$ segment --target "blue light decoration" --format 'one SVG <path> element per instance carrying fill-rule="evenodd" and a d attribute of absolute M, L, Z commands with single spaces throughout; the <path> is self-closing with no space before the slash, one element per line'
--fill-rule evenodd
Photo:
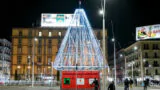
<path fill-rule="evenodd" d="M 74 14 L 67 31 L 62 42 L 54 62 L 53 65 L 53 67 L 57 70 L 98 70 L 102 68 L 103 68 L 103 63 L 104 57 L 101 50 L 99 41 L 97 39 L 89 22 L 85 12 L 84 9 L 76 9 Z"/>

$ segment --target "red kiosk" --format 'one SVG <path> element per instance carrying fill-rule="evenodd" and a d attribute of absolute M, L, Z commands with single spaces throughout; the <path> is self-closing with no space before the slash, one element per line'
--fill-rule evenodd
<path fill-rule="evenodd" d="M 93 90 L 94 86 L 95 85 L 91 85 L 95 77 L 100 83 L 99 71 L 98 70 L 94 70 L 92 71 L 62 71 L 62 76 L 61 80 L 62 84 L 62 90 Z"/>

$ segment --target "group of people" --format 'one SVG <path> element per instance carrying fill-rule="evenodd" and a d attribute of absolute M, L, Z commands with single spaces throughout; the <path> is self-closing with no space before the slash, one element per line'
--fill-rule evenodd
<path fill-rule="evenodd" d="M 133 80 L 132 79 L 128 80 L 127 77 L 124 81 L 124 90 L 129 90 L 129 86 L 132 90 L 133 86 Z M 94 84 L 94 88 L 96 88 L 93 90 L 99 90 L 99 83 L 97 79 L 96 81 L 96 77 L 95 79 L 91 85 Z M 149 86 L 149 82 L 147 78 L 146 81 L 145 79 L 142 83 L 143 88 L 144 86 L 144 90 L 147 90 L 147 86 Z M 108 88 L 108 90 L 115 90 L 115 85 L 113 80 L 109 85 Z M 137 86 L 137 81 L 134 81 L 136 86 Z"/>
<path fill-rule="evenodd" d="M 94 90 L 99 90 L 99 84 L 97 79 L 95 78 L 91 85 L 95 84 L 94 85 Z M 114 81 L 113 81 L 109 84 L 108 89 L 109 90 L 115 90 L 115 88 Z"/>
<path fill-rule="evenodd" d="M 127 77 L 124 81 L 124 90 L 129 90 L 129 85 L 131 89 L 133 86 L 133 80 L 132 79 L 128 80 Z"/>

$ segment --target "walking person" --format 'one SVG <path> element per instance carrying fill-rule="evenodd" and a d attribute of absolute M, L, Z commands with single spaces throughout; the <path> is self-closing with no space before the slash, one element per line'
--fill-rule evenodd
<path fill-rule="evenodd" d="M 114 81 L 113 81 L 109 84 L 108 89 L 109 90 L 115 90 L 115 88 Z"/>
<path fill-rule="evenodd" d="M 95 84 L 94 85 L 94 90 L 98 90 L 99 86 L 98 80 L 95 78 L 91 85 Z"/>
<path fill-rule="evenodd" d="M 143 83 L 144 83 L 144 90 L 147 90 L 147 81 L 145 79 Z"/>
<path fill-rule="evenodd" d="M 124 82 L 124 90 L 129 90 L 129 80 L 126 78 Z"/>
<path fill-rule="evenodd" d="M 134 84 L 135 82 L 135 86 L 137 86 L 137 79 L 135 79 Z"/>
<path fill-rule="evenodd" d="M 129 82 L 130 86 L 130 89 L 134 88 L 133 87 L 133 80 L 131 78 Z"/>

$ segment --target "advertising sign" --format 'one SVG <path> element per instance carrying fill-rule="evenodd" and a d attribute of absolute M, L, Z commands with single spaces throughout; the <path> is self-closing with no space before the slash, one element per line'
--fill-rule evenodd
<path fill-rule="evenodd" d="M 155 39 L 160 38 L 160 24 L 156 24 L 158 25 L 153 25 L 138 27 L 136 29 L 136 40 L 140 40 L 149 39 Z"/>
<path fill-rule="evenodd" d="M 89 80 L 89 84 L 92 84 L 94 80 L 94 78 L 90 78 Z"/>
<path fill-rule="evenodd" d="M 74 26 L 79 26 L 79 16 L 75 16 L 75 18 L 72 22 L 71 24 L 71 21 L 74 15 L 72 14 L 50 14 L 44 13 L 46 14 L 42 14 L 41 17 L 41 27 L 68 27 L 69 25 Z"/>
<path fill-rule="evenodd" d="M 70 84 L 70 78 L 64 78 L 64 84 Z"/>
<path fill-rule="evenodd" d="M 84 78 L 77 78 L 77 85 L 84 85 Z"/>

